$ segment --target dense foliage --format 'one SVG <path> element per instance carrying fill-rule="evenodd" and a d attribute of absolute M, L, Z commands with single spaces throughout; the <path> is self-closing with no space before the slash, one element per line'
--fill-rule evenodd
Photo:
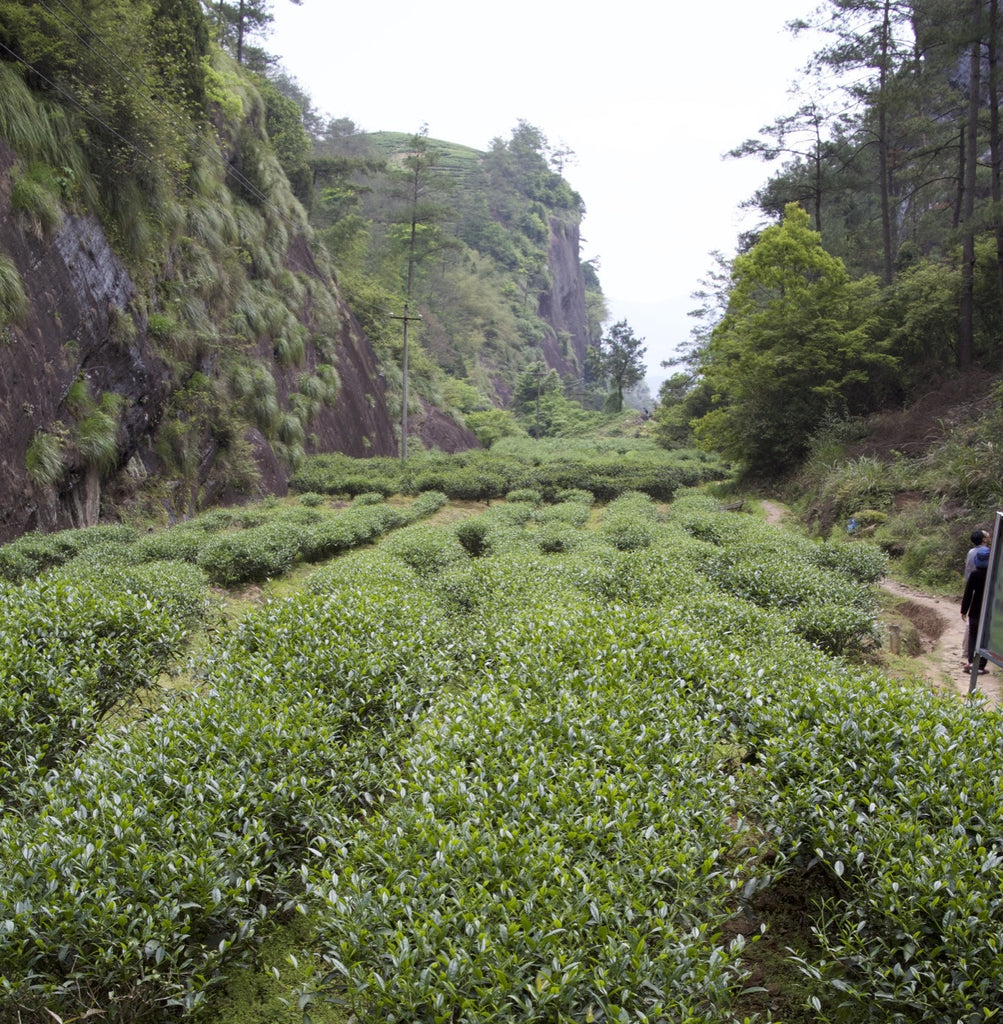
<path fill-rule="evenodd" d="M 236 974 L 252 967 L 260 942 L 302 913 L 315 937 L 295 970 L 301 1006 L 340 1005 L 361 1021 L 739 1021 L 765 1005 L 748 975 L 770 956 L 792 956 L 803 971 L 802 994 L 785 1003 L 788 1020 L 803 997 L 813 1020 L 863 1021 L 880 1004 L 884 1021 L 949 1023 L 996 1005 L 1000 997 L 998 862 L 999 715 L 858 666 L 850 659 L 876 641 L 870 584 L 885 571 L 884 555 L 860 541 L 810 542 L 686 492 L 666 508 L 633 491 L 602 508 L 585 488 L 553 496 L 526 486 L 462 520 L 414 523 L 320 566 L 298 593 L 262 604 L 228 624 L 208 610 L 203 574 L 187 562 L 130 562 L 137 544 L 169 549 L 172 538 L 232 533 L 238 512 L 141 538 L 118 532 L 78 544 L 67 534 L 38 578 L 4 585 L 3 628 L 37 641 L 5 646 L 4 678 L 20 678 L 27 653 L 64 710 L 39 702 L 31 730 L 7 747 L 0 835 L 0 959 L 5 1015 L 26 1022 L 100 1011 L 108 1020 L 213 1019 Z M 243 509 L 241 529 L 305 533 L 309 514 L 336 519 L 386 508 L 373 493 L 342 510 L 309 493 L 295 505 Z M 820 898 L 806 903 L 815 938 L 781 933 L 791 951 L 769 950 L 779 894 L 798 879 Z M 143 716 L 103 715 L 93 701 L 125 679 L 142 681 Z M 185 666 L 193 687 L 158 690 L 157 673 L 183 667 L 186 634 L 209 625 Z M 8 709 L 25 697 L 15 686 L 1 696 Z"/>
<path fill-rule="evenodd" d="M 131 298 L 103 298 L 111 360 L 98 371 L 79 365 L 87 352 L 57 308 L 34 313 L 57 318 L 49 329 L 62 344 L 61 379 L 24 457 L 31 486 L 58 491 L 85 471 L 106 480 L 124 467 L 123 443 L 155 454 L 160 476 L 170 482 L 155 500 L 171 514 L 190 515 L 222 488 L 252 493 L 258 480 L 254 454 L 246 438 L 256 431 L 287 468 L 300 460 L 322 413 L 337 405 L 341 383 L 336 367 L 342 318 L 328 269 L 319 257 L 291 259 L 290 248 L 308 243 L 311 230 L 293 189 L 309 199 L 309 139 L 297 106 L 270 81 L 239 67 L 213 44 L 198 0 L 143 4 L 40 4 L 6 0 L 0 6 L 0 138 L 12 153 L 10 208 L 20 228 L 48 242 L 70 216 L 95 216 L 132 277 Z M 150 433 L 125 440 L 129 410 L 115 363 L 139 357 L 148 375 L 167 378 L 149 397 Z M 5 257 L 0 260 L 0 318 L 8 342 L 28 344 L 16 334 L 27 313 L 24 282 Z M 79 394 L 100 379 L 105 390 Z M 33 301 L 47 287 L 34 282 Z"/>
<path fill-rule="evenodd" d="M 843 417 L 868 411 L 885 392 L 882 383 L 889 378 L 896 364 L 876 337 L 874 284 L 870 281 L 851 282 L 842 262 L 824 251 L 819 234 L 810 230 L 808 214 L 791 203 L 781 224 L 765 230 L 750 251 L 734 260 L 727 312 L 711 335 L 701 360 L 704 390 L 711 392 L 710 409 L 692 423 L 693 429 L 709 448 L 729 455 L 759 475 L 785 471 L 802 459 L 821 420 L 828 415 Z"/>
<path fill-rule="evenodd" d="M 740 240 L 740 255 L 712 280 L 683 373 L 666 383 L 658 415 L 662 439 L 671 444 L 692 427 L 709 446 L 722 446 L 759 478 L 788 473 L 803 457 L 824 422 L 901 406 L 961 371 L 998 369 L 1002 302 L 1001 135 L 998 55 L 1003 27 L 996 3 L 959 4 L 935 0 L 827 0 L 792 24 L 793 31 L 809 33 L 818 48 L 798 84 L 793 107 L 732 152 L 779 162 L 780 168 L 748 204 L 763 213 L 765 226 Z M 803 230 L 817 232 L 813 246 L 826 267 L 778 244 L 792 230 L 791 211 L 798 206 Z"/>

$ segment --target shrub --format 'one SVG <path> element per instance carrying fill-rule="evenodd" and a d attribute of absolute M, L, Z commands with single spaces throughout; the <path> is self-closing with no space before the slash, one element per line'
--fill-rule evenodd
<path fill-rule="evenodd" d="M 105 553 L 120 547 L 124 553 L 127 546 L 132 543 L 136 535 L 132 528 L 124 526 L 96 526 L 86 529 L 60 531 L 53 534 L 28 533 L 0 548 L 0 579 L 6 579 L 12 582 L 21 582 L 72 559 L 91 548 L 101 548 Z"/>
<path fill-rule="evenodd" d="M 24 535 L 0 548 L 0 577 L 9 581 L 17 583 L 36 576 L 52 566 L 60 564 L 74 555 L 76 550 L 66 534 L 62 533 L 45 535 L 33 532 Z"/>
<path fill-rule="evenodd" d="M 887 573 L 888 559 L 886 554 L 874 545 L 857 542 L 836 543 L 828 542 L 819 544 L 811 553 L 811 558 L 818 565 L 833 569 L 852 579 L 862 583 L 875 583 Z"/>
<path fill-rule="evenodd" d="M 880 646 L 881 636 L 872 613 L 864 608 L 835 603 L 823 603 L 814 602 L 793 610 L 791 621 L 794 628 L 805 640 L 831 654 L 837 655 L 862 653 Z"/>
<path fill-rule="evenodd" d="M 539 490 L 531 488 L 519 488 L 508 492 L 505 496 L 505 500 L 509 502 L 525 502 L 530 504 L 537 505 L 541 503 L 543 499 L 542 493 Z"/>
<path fill-rule="evenodd" d="M 456 527 L 456 538 L 471 557 L 479 557 L 489 552 L 491 547 L 489 539 L 489 525 L 483 518 L 472 518 L 464 521 Z"/>
<path fill-rule="evenodd" d="M 177 526 L 139 538 L 133 546 L 132 553 L 136 561 L 147 562 L 174 561 L 192 563 L 197 563 L 200 547 L 206 536 L 201 530 Z"/>
<path fill-rule="evenodd" d="M 264 525 L 248 529 L 214 535 L 206 539 L 200 546 L 196 563 L 205 571 L 212 582 L 220 586 L 227 587 L 252 582 L 261 582 L 284 574 L 291 568 L 300 551 L 300 545 L 293 532 L 280 526 Z"/>
<path fill-rule="evenodd" d="M 544 526 L 537 535 L 536 542 L 541 551 L 545 553 L 563 553 L 571 550 L 579 541 L 579 534 L 567 524 L 559 521 L 553 521 Z"/>
<path fill-rule="evenodd" d="M 396 534 L 385 542 L 388 552 L 399 559 L 411 568 L 421 577 L 435 574 L 451 563 L 466 558 L 466 553 L 454 533 L 419 524 Z"/>
<path fill-rule="evenodd" d="M 10 791 L 30 767 L 54 767 L 95 735 L 103 719 L 126 710 L 181 653 L 191 630 L 204 612 L 203 582 L 164 576 L 158 572 L 138 573 L 116 568 L 96 573 L 73 572 L 0 591 L 0 616 L 6 641 L 0 656 L 0 705 L 5 723 L 0 745 L 0 792 Z"/>
<path fill-rule="evenodd" d="M 446 505 L 449 499 L 440 491 L 431 490 L 420 493 L 407 510 L 408 520 L 412 522 L 423 518 L 427 518 Z"/>
<path fill-rule="evenodd" d="M 573 488 L 558 490 L 555 496 L 556 501 L 561 503 L 570 502 L 581 503 L 586 505 L 590 505 L 594 504 L 595 498 L 591 492 L 586 490 Z"/>
<path fill-rule="evenodd" d="M 619 550 L 634 550 L 649 546 L 654 538 L 655 510 L 650 498 L 646 495 L 631 491 L 617 499 L 608 506 L 603 519 L 601 534 L 604 539 Z"/>
<path fill-rule="evenodd" d="M 386 496 L 378 492 L 365 492 L 356 495 L 353 500 L 353 505 L 370 505 L 379 504 L 385 501 Z"/>

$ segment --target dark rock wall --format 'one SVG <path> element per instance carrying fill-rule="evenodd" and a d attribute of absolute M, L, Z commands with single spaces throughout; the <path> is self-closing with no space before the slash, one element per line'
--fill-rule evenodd
<path fill-rule="evenodd" d="M 66 216 L 59 228 L 44 238 L 12 212 L 10 200 L 10 173 L 16 158 L 0 145 L 0 249 L 18 268 L 28 301 L 28 315 L 19 323 L 0 325 L 0 543 L 29 531 L 88 526 L 97 521 L 103 491 L 121 490 L 126 478 L 155 476 L 159 467 L 152 443 L 172 389 L 185 381 L 185 369 L 167 368 L 134 308 L 136 286 L 93 217 Z M 326 343 L 333 349 L 341 386 L 337 402 L 321 411 L 309 427 L 312 441 L 307 450 L 339 450 L 355 456 L 392 455 L 397 449 L 394 426 L 389 415 L 377 357 L 349 309 L 338 299 L 340 334 Z M 59 433 L 72 425 L 73 418 L 66 404 L 67 392 L 80 375 L 86 376 L 93 396 L 112 391 L 124 400 L 119 432 L 117 465 L 102 473 L 75 463 L 68 448 L 66 473 L 55 487 L 34 486 L 26 469 L 26 453 L 36 432 Z M 285 493 L 287 470 L 260 434 L 250 430 L 246 439 L 254 450 L 263 493 Z M 206 477 L 201 481 L 205 501 L 236 497 L 212 480 L 213 439 L 204 437 L 198 455 Z M 293 389 L 297 374 L 314 371 L 319 355 L 308 343 L 305 365 L 288 370 L 273 369 L 281 400 Z M 308 243 L 301 237 L 289 245 L 288 268 L 321 277 Z M 212 373 L 212 367 L 203 363 L 189 369 Z"/>
<path fill-rule="evenodd" d="M 556 369 L 563 377 L 580 376 L 588 346 L 585 287 L 580 260 L 580 236 L 578 223 L 569 224 L 551 218 L 548 251 L 550 286 L 540 297 L 537 314 L 553 328 L 543 341 L 543 355 L 548 368 Z"/>

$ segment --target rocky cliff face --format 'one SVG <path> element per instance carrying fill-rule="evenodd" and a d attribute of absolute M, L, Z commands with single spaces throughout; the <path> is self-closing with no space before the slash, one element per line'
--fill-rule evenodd
<path fill-rule="evenodd" d="M 184 277 L 182 245 L 147 281 L 137 281 L 109 241 L 98 219 L 84 212 L 65 212 L 57 225 L 43 229 L 12 209 L 11 188 L 24 163 L 0 142 L 0 252 L 17 269 L 26 299 L 27 314 L 6 321 L 0 311 L 0 544 L 26 532 L 88 526 L 134 502 L 171 522 L 212 504 L 286 492 L 292 452 L 339 451 L 357 457 L 397 454 L 397 423 L 389 408 L 384 373 L 374 350 L 311 247 L 308 228 L 292 226 L 278 267 L 264 280 L 254 252 L 241 251 L 249 266 L 243 285 L 234 275 L 231 255 L 188 240 L 206 258 L 231 261 L 218 275 L 224 292 L 242 289 L 257 273 L 265 306 L 279 293 L 284 274 L 306 295 L 288 306 L 306 339 L 295 356 L 281 355 L 282 329 L 249 330 L 246 321 L 234 335 L 226 325 L 240 303 L 229 293 L 204 307 L 215 320 L 208 341 L 194 336 L 184 351 L 164 340 L 164 324 L 188 297 L 204 301 L 211 288 L 193 298 L 193 276 Z M 580 264 L 578 224 L 554 215 L 549 228 L 547 289 L 538 299 L 537 314 L 547 328 L 542 345 L 546 364 L 568 378 L 580 375 L 588 345 L 585 286 Z M 422 398 L 409 418 L 409 432 L 428 447 L 450 452 L 476 445 L 476 438 Z M 97 411 L 111 421 L 111 444 L 99 449 L 90 433 Z M 335 394 L 310 402 L 308 386 L 334 379 Z M 232 378 L 242 372 L 256 374 L 250 387 L 264 386 L 264 392 L 242 394 Z M 272 405 L 256 415 L 244 407 L 261 397 Z"/>
<path fill-rule="evenodd" d="M 27 315 L 0 327 L 0 543 L 35 529 L 44 531 L 95 524 L 108 494 L 121 501 L 154 479 L 168 518 L 216 500 L 262 493 L 285 493 L 288 466 L 262 433 L 247 424 L 242 438 L 256 469 L 240 492 L 219 466 L 218 451 L 227 441 L 206 430 L 187 433 L 196 474 L 183 501 L 177 494 L 182 482 L 169 478 L 156 441 L 165 417 L 184 415 L 171 400 L 197 373 L 211 379 L 219 368 L 211 353 L 200 352 L 187 367 L 164 355 L 151 335 L 144 297 L 93 217 L 68 215 L 48 235 L 33 229 L 13 213 L 10 200 L 11 172 L 17 157 L 0 145 L 0 250 L 18 269 L 27 302 Z M 377 357 L 350 312 L 335 294 L 337 337 L 324 339 L 324 349 L 332 351 L 340 385 L 336 400 L 313 412 L 304 450 L 339 450 L 355 456 L 394 454 L 397 446 Z M 118 414 L 113 459 L 89 458 L 81 421 L 84 415 L 71 398 L 82 385 L 89 396 L 113 396 Z M 322 359 L 317 346 L 309 340 L 297 365 L 279 366 L 269 339 L 262 339 L 253 355 L 271 368 L 279 407 L 288 403 L 299 379 L 314 372 Z M 285 268 L 334 291 L 333 282 L 324 281 L 306 238 L 297 237 L 288 246 Z M 43 434 L 58 455 L 58 473 L 29 473 L 31 445 Z"/>
<path fill-rule="evenodd" d="M 556 369 L 563 378 L 580 375 L 588 345 L 585 291 L 585 285 L 580 262 L 580 231 L 577 223 L 565 223 L 556 218 L 551 218 L 548 248 L 548 265 L 551 283 L 549 289 L 540 296 L 538 314 L 551 328 L 543 342 L 543 355 L 548 368 Z"/>

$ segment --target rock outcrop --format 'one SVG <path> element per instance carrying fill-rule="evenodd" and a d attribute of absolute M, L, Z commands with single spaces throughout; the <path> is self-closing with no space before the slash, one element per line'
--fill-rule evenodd
<path fill-rule="evenodd" d="M 17 156 L 0 145 L 0 250 L 19 273 L 28 312 L 14 321 L 0 324 L 0 543 L 30 531 L 89 526 L 98 521 L 104 496 L 113 493 L 118 500 L 156 480 L 168 518 L 214 501 L 285 491 L 288 465 L 261 432 L 246 424 L 242 441 L 254 462 L 254 478 L 240 489 L 219 470 L 217 456 L 223 441 L 210 430 L 190 435 L 197 472 L 184 502 L 171 497 L 181 483 L 169 479 L 157 449 L 158 430 L 166 416 L 178 415 L 171 397 L 197 373 L 211 378 L 219 369 L 211 355 L 201 351 L 188 367 L 164 356 L 151 334 L 146 313 L 156 300 L 143 295 L 92 215 L 66 215 L 59 226 L 44 234 L 12 212 L 9 190 Z M 303 446 L 306 451 L 335 450 L 356 456 L 395 454 L 397 444 L 376 354 L 330 280 L 325 280 L 305 237 L 293 238 L 286 253 L 286 268 L 331 291 L 337 311 L 337 337 L 323 339 L 341 384 L 336 399 L 314 411 Z M 69 399 L 80 381 L 89 396 L 113 396 L 118 419 L 112 459 L 100 462 L 88 457 L 79 437 L 81 413 Z M 253 356 L 270 367 L 280 408 L 286 406 L 299 378 L 315 372 L 322 359 L 314 340 L 306 341 L 302 358 L 289 367 L 277 364 L 270 340 L 262 339 Z M 29 449 L 41 434 L 59 451 L 59 472 L 43 479 L 29 471 Z"/>
<path fill-rule="evenodd" d="M 580 235 L 578 223 L 566 223 L 555 217 L 551 217 L 548 250 L 548 268 L 550 276 L 550 287 L 540 295 L 538 314 L 551 328 L 543 341 L 543 355 L 547 366 L 558 371 L 562 377 L 580 376 L 588 345 L 586 310 L 585 285 L 580 262 Z"/>

